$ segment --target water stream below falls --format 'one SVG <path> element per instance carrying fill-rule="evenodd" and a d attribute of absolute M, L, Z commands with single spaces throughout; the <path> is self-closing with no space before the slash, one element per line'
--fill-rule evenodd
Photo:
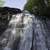
<path fill-rule="evenodd" d="M 44 19 L 46 18 L 42 19 L 39 19 L 38 16 L 32 15 L 28 13 L 29 14 L 25 13 L 24 16 L 22 12 L 21 14 L 13 15 L 10 21 L 9 22 L 8 27 L 3 33 L 0 37 L 0 46 L 1 50 L 50 50 L 50 33 L 49 35 L 50 31 L 49 32 L 50 29 L 50 20 L 46 19 L 46 22 Z"/>

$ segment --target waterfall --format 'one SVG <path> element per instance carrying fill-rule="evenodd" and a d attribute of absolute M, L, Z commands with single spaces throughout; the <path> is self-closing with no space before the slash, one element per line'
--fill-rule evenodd
<path fill-rule="evenodd" d="M 15 48 L 17 44 L 18 46 L 18 42 L 21 40 L 19 40 L 20 38 L 20 34 L 22 31 L 22 26 L 21 28 L 22 24 L 20 24 L 22 19 L 21 20 L 22 14 L 18 14 L 16 15 L 12 15 L 12 17 L 10 21 L 9 20 L 8 28 L 5 30 L 0 38 L 0 44 L 3 49 L 7 50 L 8 49 L 6 48 L 11 49 L 15 46 Z M 19 29 L 19 27 L 20 27 L 20 28 Z"/>
<path fill-rule="evenodd" d="M 42 20 L 37 17 L 41 17 L 39 16 L 37 16 L 33 15 L 26 11 L 24 11 L 24 12 L 19 14 L 13 15 L 12 16 L 11 20 L 9 22 L 8 27 L 3 33 L 0 37 L 0 48 L 2 48 L 2 50 L 48 50 L 50 48 L 49 45 L 50 47 L 49 42 L 49 38 L 48 35 L 49 37 L 49 33 L 48 29 L 50 24 L 47 23 L 49 23 L 49 19 L 48 21 L 47 19 L 45 24 L 45 20 Z M 47 25 L 46 26 L 46 24 L 47 24 Z"/>
<path fill-rule="evenodd" d="M 17 50 L 30 50 L 32 45 L 32 35 L 33 31 L 32 26 L 32 16 L 28 13 L 24 12 L 23 17 L 24 17 L 23 20 L 24 27 L 23 30 L 23 35 L 20 41 L 19 45 L 19 49 Z"/>

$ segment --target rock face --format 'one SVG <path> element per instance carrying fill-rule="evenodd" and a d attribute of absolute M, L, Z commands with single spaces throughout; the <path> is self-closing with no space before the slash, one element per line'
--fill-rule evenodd
<path fill-rule="evenodd" d="M 7 15 L 0 15 L 0 36 L 2 34 L 7 27 L 9 22 Z"/>

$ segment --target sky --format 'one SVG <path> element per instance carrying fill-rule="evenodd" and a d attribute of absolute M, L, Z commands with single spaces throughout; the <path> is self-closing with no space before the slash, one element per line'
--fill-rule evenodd
<path fill-rule="evenodd" d="M 22 11 L 25 4 L 26 4 L 26 0 L 5 0 L 5 2 L 4 6 L 12 7 L 21 9 Z"/>

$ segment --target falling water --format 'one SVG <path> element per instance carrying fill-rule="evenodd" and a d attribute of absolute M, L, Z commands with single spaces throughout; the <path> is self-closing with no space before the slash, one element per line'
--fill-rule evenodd
<path fill-rule="evenodd" d="M 48 45 L 49 41 L 48 39 L 50 38 L 46 37 L 48 36 L 47 33 L 49 34 L 47 30 L 47 29 L 46 25 L 45 20 L 42 20 L 38 18 L 39 16 L 32 15 L 28 12 L 24 12 L 20 14 L 12 15 L 12 17 L 10 21 L 9 20 L 8 28 L 5 30 L 0 38 L 0 44 L 3 50 L 48 50 L 49 46 L 48 48 L 49 44 Z M 47 27 L 49 25 L 48 23 Z M 48 19 L 47 21 L 49 22 Z M 48 41 L 47 42 L 47 40 L 48 40 Z"/>
<path fill-rule="evenodd" d="M 21 23 L 21 20 L 22 14 L 19 15 L 19 14 L 16 15 L 12 15 L 12 17 L 8 25 L 8 28 L 5 30 L 0 38 L 0 44 L 3 49 L 7 50 L 7 48 L 10 49 L 14 48 L 14 45 L 16 48 L 16 44 L 17 46 L 20 38 L 20 33 L 23 31 L 21 29 L 23 28 L 18 28 L 22 26 L 20 23 Z"/>

